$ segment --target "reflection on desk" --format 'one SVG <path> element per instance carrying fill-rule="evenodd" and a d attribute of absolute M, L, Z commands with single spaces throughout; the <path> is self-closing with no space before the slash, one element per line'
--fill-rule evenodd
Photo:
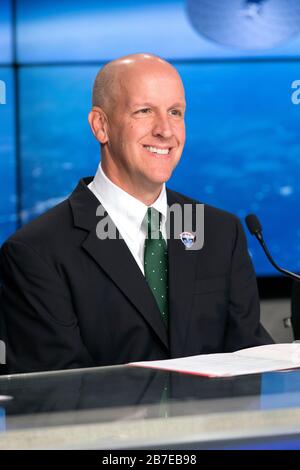
<path fill-rule="evenodd" d="M 108 367 L 56 372 L 12 375 L 0 377 L 0 394 L 13 396 L 12 400 L 1 403 L 2 413 L 1 418 L 3 431 L 0 435 L 0 448 L 149 448 L 153 447 L 186 448 L 208 448 L 251 438 L 276 435 L 289 432 L 286 423 L 288 415 L 299 423 L 298 428 L 291 422 L 293 434 L 300 433 L 300 371 L 211 379 L 199 376 L 124 366 Z M 284 412 L 285 429 L 280 427 L 280 415 Z"/>

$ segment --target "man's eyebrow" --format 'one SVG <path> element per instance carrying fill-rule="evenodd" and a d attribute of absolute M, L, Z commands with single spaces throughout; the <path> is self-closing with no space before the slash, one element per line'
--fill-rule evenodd
<path fill-rule="evenodd" d="M 132 106 L 132 107 L 136 108 L 134 107 L 154 107 L 154 105 L 152 103 L 148 102 L 135 102 L 137 103 L 133 103 Z"/>
<path fill-rule="evenodd" d="M 185 101 L 183 102 L 177 102 L 175 103 L 171 106 L 169 107 L 172 108 L 185 107 L 186 105 Z"/>
<path fill-rule="evenodd" d="M 132 106 L 133 108 L 140 107 L 151 107 L 156 108 L 157 106 L 150 102 L 136 102 L 138 103 L 133 103 Z M 183 102 L 177 102 L 168 107 L 168 109 L 176 108 L 177 107 L 181 107 L 185 108 L 186 104 L 184 100 Z"/>

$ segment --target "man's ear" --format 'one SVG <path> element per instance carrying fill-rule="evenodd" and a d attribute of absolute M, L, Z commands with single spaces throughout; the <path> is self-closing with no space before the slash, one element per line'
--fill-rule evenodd
<path fill-rule="evenodd" d="M 88 116 L 88 120 L 93 133 L 98 141 L 102 144 L 103 144 L 107 143 L 108 139 L 107 128 L 107 117 L 104 111 L 100 107 L 94 106 L 90 112 Z"/>

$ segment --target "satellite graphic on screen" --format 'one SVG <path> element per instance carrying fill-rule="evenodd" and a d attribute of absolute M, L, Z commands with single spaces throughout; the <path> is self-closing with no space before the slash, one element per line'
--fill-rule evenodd
<path fill-rule="evenodd" d="M 226 46 L 234 47 L 244 50 L 268 49 L 279 45 L 300 34 L 300 4 L 299 0 L 193 0 L 187 0 L 187 12 L 191 23 L 199 34 L 219 44 Z"/>

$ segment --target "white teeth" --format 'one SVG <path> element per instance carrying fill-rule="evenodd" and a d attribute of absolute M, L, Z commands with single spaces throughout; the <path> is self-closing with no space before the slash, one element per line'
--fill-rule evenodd
<path fill-rule="evenodd" d="M 145 148 L 149 151 L 153 153 L 162 154 L 160 155 L 165 155 L 169 154 L 169 149 L 161 149 L 150 146 L 146 146 Z"/>

